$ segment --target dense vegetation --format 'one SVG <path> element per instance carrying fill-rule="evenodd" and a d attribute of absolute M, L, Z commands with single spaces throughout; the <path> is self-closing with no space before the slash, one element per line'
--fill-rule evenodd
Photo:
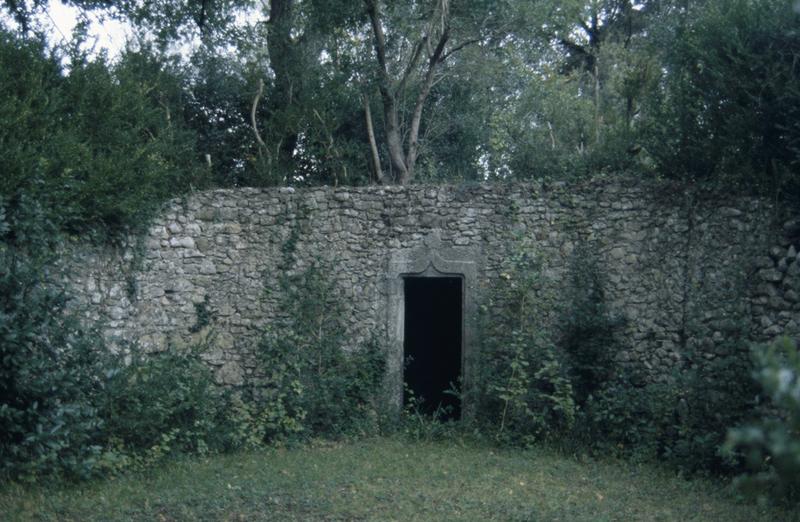
<path fill-rule="evenodd" d="M 570 269 L 570 282 L 558 299 L 548 293 L 541 269 L 543 262 L 529 243 L 522 242 L 523 247 L 512 256 L 512 266 L 493 290 L 481 324 L 480 375 L 477 396 L 480 430 L 501 442 L 528 445 L 544 441 L 556 442 L 574 451 L 665 462 L 688 473 L 730 474 L 742 471 L 747 465 L 759 471 L 758 480 L 749 481 L 750 485 L 786 488 L 786 495 L 796 497 L 798 465 L 796 411 L 800 403 L 800 370 L 797 346 L 786 338 L 772 347 L 753 346 L 753 361 L 748 356 L 745 337 L 730 336 L 731 354 L 709 362 L 686 346 L 683 364 L 662 379 L 652 381 L 638 367 L 617 364 L 617 332 L 625 321 L 607 310 L 602 277 L 589 252 L 578 252 Z M 556 331 L 546 326 L 548 307 L 558 308 Z M 760 417 L 763 422 L 742 427 Z"/>
<path fill-rule="evenodd" d="M 783 197 L 794 193 L 800 152 L 800 74 L 795 66 L 800 52 L 797 6 L 789 1 L 622 0 L 415 2 L 275 0 L 260 6 L 237 0 L 200 3 L 74 0 L 67 3 L 127 20 L 137 37 L 113 60 L 92 51 L 82 24 L 69 41 L 57 46 L 40 33 L 45 3 L 8 1 L 0 32 L 0 141 L 3 145 L 1 193 L 10 201 L 24 194 L 56 208 L 60 226 L 68 231 L 130 227 L 164 198 L 201 187 L 282 184 L 360 184 L 382 182 L 559 179 L 622 171 L 716 184 Z"/>
<path fill-rule="evenodd" d="M 45 284 L 58 274 L 52 262 L 62 241 L 75 233 L 110 242 L 139 229 L 164 200 L 199 188 L 279 185 L 502 181 L 608 175 L 658 176 L 766 194 L 785 202 L 797 197 L 800 186 L 800 7 L 790 1 L 730 0 L 411 1 L 275 0 L 254 7 L 244 0 L 206 2 L 71 0 L 67 3 L 128 20 L 137 35 L 117 57 L 91 52 L 83 24 L 67 43 L 55 44 L 40 31 L 45 2 L 4 0 L 0 31 L 0 472 L 6 477 L 35 477 L 55 473 L 81 477 L 144 465 L 171 454 L 228 451 L 306 435 L 337 437 L 374 432 L 385 426 L 371 401 L 381 380 L 380 347 L 372 341 L 343 353 L 343 325 L 337 323 L 336 300 L 318 268 L 280 282 L 297 293 L 284 305 L 287 320 L 266 330 L 258 349 L 263 379 L 247 389 L 219 390 L 192 352 L 178 350 L 125 363 L 104 356 L 99 337 L 73 315 L 66 295 Z M 588 266 L 575 269 L 575 295 L 563 296 L 562 339 L 547 339 L 528 308 L 539 277 L 535 252 L 519 252 L 511 279 L 518 285 L 497 289 L 495 315 L 486 322 L 479 403 L 487 422 L 478 431 L 508 445 L 558 439 L 589 450 L 663 459 L 690 471 L 739 472 L 749 463 L 758 473 L 753 482 L 797 498 L 800 457 L 798 418 L 800 364 L 793 345 L 720 367 L 698 365 L 667 383 L 642 384 L 640 377 L 613 366 L 613 331 L 620 322 L 604 309 L 602 283 Z M 770 401 L 759 424 L 742 428 L 759 393 Z M 726 389 L 708 377 L 725 373 L 753 385 Z M 411 411 L 403 430 L 418 435 L 431 428 Z M 314 348 L 321 358 L 310 360 L 298 346 Z M 728 428 L 738 427 L 728 438 L 725 455 L 719 451 Z"/>

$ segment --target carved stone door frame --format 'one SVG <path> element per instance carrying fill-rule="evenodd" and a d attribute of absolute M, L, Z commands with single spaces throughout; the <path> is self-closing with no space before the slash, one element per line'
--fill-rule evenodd
<path fill-rule="evenodd" d="M 475 300 L 477 281 L 478 258 L 474 249 L 458 247 L 443 247 L 438 237 L 434 235 L 426 239 L 422 247 L 394 251 L 390 255 L 386 272 L 387 296 L 387 329 L 388 335 L 387 372 L 385 386 L 389 407 L 398 412 L 402 409 L 405 321 L 405 302 L 404 281 L 405 277 L 457 277 L 462 279 L 462 358 L 461 365 L 462 387 L 462 402 L 461 406 L 462 418 L 472 417 L 473 409 L 469 401 L 474 372 L 477 311 Z"/>

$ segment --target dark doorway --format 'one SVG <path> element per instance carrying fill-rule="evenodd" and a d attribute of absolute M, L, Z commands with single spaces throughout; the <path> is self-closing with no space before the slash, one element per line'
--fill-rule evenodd
<path fill-rule="evenodd" d="M 422 399 L 421 410 L 426 413 L 433 413 L 438 409 L 443 413 L 443 419 L 459 419 L 461 406 L 458 397 L 447 392 L 460 384 L 462 362 L 462 277 L 406 277 L 404 281 L 405 303 L 404 346 L 405 364 L 404 377 L 407 388 L 403 402 L 409 401 L 409 390 L 416 399 Z"/>

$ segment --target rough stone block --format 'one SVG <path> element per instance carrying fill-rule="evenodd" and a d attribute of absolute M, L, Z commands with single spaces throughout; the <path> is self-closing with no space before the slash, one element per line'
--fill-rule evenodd
<path fill-rule="evenodd" d="M 174 248 L 195 248 L 195 243 L 192 237 L 172 237 L 169 242 L 170 246 Z"/>
<path fill-rule="evenodd" d="M 199 273 L 203 275 L 209 275 L 216 274 L 217 270 L 215 264 L 211 260 L 205 259 L 207 260 L 202 261 L 199 268 Z"/>
<path fill-rule="evenodd" d="M 759 270 L 758 274 L 761 279 L 765 281 L 772 282 L 780 282 L 783 278 L 783 274 L 779 270 L 775 269 L 763 269 Z"/>
<path fill-rule="evenodd" d="M 754 265 L 756 268 L 763 269 L 769 269 L 775 267 L 775 263 L 770 257 L 764 256 L 760 256 L 756 258 Z"/>
<path fill-rule="evenodd" d="M 227 385 L 240 385 L 244 384 L 244 370 L 235 360 L 226 362 L 216 371 L 215 376 L 217 382 Z"/>

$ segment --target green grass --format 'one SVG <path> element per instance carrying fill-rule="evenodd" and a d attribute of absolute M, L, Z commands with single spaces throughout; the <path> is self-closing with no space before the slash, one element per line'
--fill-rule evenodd
<path fill-rule="evenodd" d="M 410 443 L 397 439 L 376 439 L 344 444 L 319 444 L 304 447 L 179 461 L 146 472 L 76 485 L 44 486 L 5 485 L 0 491 L 0 519 L 78 521 L 109 520 L 219 520 L 334 521 L 389 520 L 616 521 L 640 520 L 655 521 L 765 521 L 800 520 L 800 516 L 787 511 L 738 502 L 725 486 L 711 481 L 682 479 L 667 471 L 652 466 L 613 461 L 579 461 L 547 449 L 503 450 L 467 442 Z"/>

